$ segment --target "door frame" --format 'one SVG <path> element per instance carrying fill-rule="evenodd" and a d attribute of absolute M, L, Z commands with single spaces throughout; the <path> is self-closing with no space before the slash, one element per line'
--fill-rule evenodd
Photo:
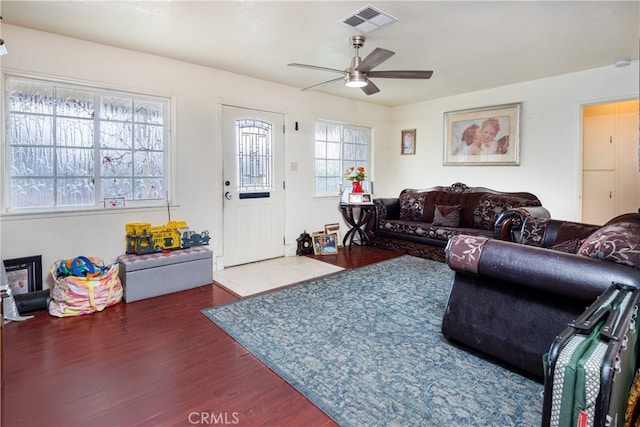
<path fill-rule="evenodd" d="M 583 135 L 584 118 L 583 113 L 584 107 L 630 101 L 634 101 L 638 99 L 638 94 L 628 94 L 630 95 L 607 98 L 602 98 L 590 100 L 579 101 L 577 106 L 578 124 L 578 147 L 577 178 L 577 208 L 576 212 L 578 213 L 576 220 L 580 222 L 583 215 L 583 211 L 582 207 L 583 203 L 583 193 L 584 187 L 583 170 L 584 164 L 583 160 L 584 152 L 584 133 Z"/>
<path fill-rule="evenodd" d="M 224 107 L 231 107 L 282 115 L 284 128 L 283 133 L 283 152 L 282 159 L 277 160 L 281 163 L 283 174 L 283 179 L 286 184 L 287 172 L 286 166 L 287 148 L 286 125 L 288 116 L 286 112 L 273 108 L 242 103 L 228 102 L 222 99 L 218 99 L 216 107 L 216 118 L 217 128 L 215 137 L 217 141 L 215 152 L 217 159 L 215 163 L 217 169 L 215 175 L 217 189 L 215 191 L 214 210 L 217 214 L 214 220 L 217 232 L 213 239 L 215 243 L 214 264 L 214 272 L 225 269 L 224 258 L 224 204 L 223 200 L 224 196 L 224 166 L 223 113 Z M 285 239 L 283 243 L 283 255 L 286 256 L 287 208 L 287 191 L 283 191 L 283 231 Z"/>

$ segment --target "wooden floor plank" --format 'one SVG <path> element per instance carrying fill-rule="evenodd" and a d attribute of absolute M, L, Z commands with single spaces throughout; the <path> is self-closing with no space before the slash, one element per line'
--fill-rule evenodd
<path fill-rule="evenodd" d="M 187 426 L 197 424 L 213 424 L 214 419 L 244 426 L 336 426 L 330 418 L 247 351 L 201 313 L 201 309 L 234 301 L 236 297 L 216 285 L 208 285 L 168 295 L 110 307 L 99 313 L 75 318 L 54 318 L 45 311 L 36 312 L 33 319 L 23 322 L 9 322 L 4 328 L 4 377 L 3 426 Z M 338 255 L 317 256 L 320 260 L 347 268 L 353 268 L 394 257 L 398 254 L 380 249 L 355 247 L 339 251 Z"/>

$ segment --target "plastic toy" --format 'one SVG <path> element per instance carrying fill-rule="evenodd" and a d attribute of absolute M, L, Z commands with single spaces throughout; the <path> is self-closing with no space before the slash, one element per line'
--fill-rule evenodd
<path fill-rule="evenodd" d="M 196 246 L 208 245 L 210 240 L 209 232 L 205 230 L 201 233 L 196 233 L 192 231 L 184 231 L 181 238 L 181 230 L 187 229 L 187 223 L 183 221 L 170 221 L 166 224 L 161 226 L 153 226 L 149 223 L 129 223 L 125 225 L 126 235 L 126 253 L 139 255 L 170 250 L 185 248 Z"/>

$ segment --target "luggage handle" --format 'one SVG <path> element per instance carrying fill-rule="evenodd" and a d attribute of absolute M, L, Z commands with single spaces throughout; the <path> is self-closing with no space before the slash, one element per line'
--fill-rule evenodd
<path fill-rule="evenodd" d="M 626 297 L 629 291 L 628 289 L 622 288 L 616 297 L 612 302 L 610 308 L 610 313 L 605 323 L 601 329 L 600 334 L 601 336 L 609 339 L 618 340 L 620 339 L 619 334 L 619 326 L 614 332 L 614 329 L 618 323 L 618 319 L 620 315 L 620 306 Z"/>
<path fill-rule="evenodd" d="M 592 330 L 593 328 L 607 311 L 607 309 L 602 305 L 602 301 L 606 301 L 611 298 L 611 295 L 617 290 L 617 286 L 611 286 L 601 295 L 578 316 L 574 321 L 569 324 L 569 326 L 582 331 L 588 332 Z"/>
<path fill-rule="evenodd" d="M 611 310 L 607 307 L 601 306 L 600 307 L 596 307 L 592 310 L 584 313 L 578 318 L 577 318 L 571 326 L 582 331 L 586 332 L 590 332 L 599 322 Z"/>
<path fill-rule="evenodd" d="M 600 335 L 607 338 L 616 340 L 620 338 L 615 334 L 613 330 L 620 315 L 620 306 L 627 294 L 636 288 L 616 283 L 614 283 L 615 287 L 613 285 L 608 291 L 612 292 L 619 291 L 611 303 L 604 307 L 597 301 L 578 317 L 571 326 L 585 332 L 590 332 L 607 313 L 608 315 L 607 319 L 601 329 Z M 598 301 L 602 301 L 609 297 L 606 293 Z"/>

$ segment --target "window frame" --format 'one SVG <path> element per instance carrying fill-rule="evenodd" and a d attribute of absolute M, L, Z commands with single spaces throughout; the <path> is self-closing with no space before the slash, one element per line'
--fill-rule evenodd
<path fill-rule="evenodd" d="M 166 208 L 173 205 L 175 148 L 173 131 L 175 118 L 175 95 L 156 91 L 151 92 L 135 88 L 128 88 L 121 86 L 75 80 L 9 70 L 5 70 L 1 76 L 2 85 L 0 89 L 2 115 L 4 125 L 0 145 L 0 149 L 5 160 L 1 165 L 0 181 L 1 201 L 0 216 L 54 214 L 92 213 L 111 210 L 104 206 L 104 199 L 100 199 L 100 185 L 95 183 L 94 204 L 67 206 L 54 206 L 19 208 L 11 207 L 11 173 L 12 169 L 11 158 L 10 113 L 8 87 L 11 79 L 48 85 L 52 87 L 91 91 L 94 97 L 98 99 L 102 96 L 124 97 L 138 101 L 149 101 L 161 103 L 163 107 L 163 120 L 162 124 L 163 132 L 163 171 L 162 175 L 163 189 L 163 197 L 158 199 L 126 200 L 125 206 L 117 209 L 145 209 Z M 100 150 L 100 146 L 94 143 L 94 179 L 108 178 L 108 175 L 101 175 Z M 95 125 L 99 118 L 94 121 L 93 130 L 98 131 Z M 52 179 L 56 179 L 59 175 L 54 175 Z M 94 137 L 94 142 L 98 140 Z"/>
<path fill-rule="evenodd" d="M 350 188 L 350 181 L 345 178 L 344 174 L 349 166 L 364 166 L 361 164 L 356 164 L 357 160 L 345 160 L 345 152 L 344 148 L 346 143 L 344 139 L 344 134 L 345 128 L 354 129 L 361 129 L 367 131 L 366 157 L 367 157 L 365 166 L 366 174 L 366 180 L 371 181 L 372 138 L 374 128 L 367 126 L 321 119 L 316 119 L 314 126 L 314 154 L 313 158 L 314 166 L 314 197 L 320 198 L 339 197 L 342 191 L 348 187 Z M 340 180 L 341 187 L 337 187 L 335 192 L 319 193 L 317 191 L 319 178 L 317 168 L 317 160 L 327 160 L 327 157 L 322 158 L 316 156 L 316 146 L 318 142 L 317 135 L 317 125 L 320 124 L 338 126 L 341 128 L 340 144 L 340 156 L 339 161 L 341 166 L 338 177 Z M 326 181 L 327 177 L 321 177 Z"/>

